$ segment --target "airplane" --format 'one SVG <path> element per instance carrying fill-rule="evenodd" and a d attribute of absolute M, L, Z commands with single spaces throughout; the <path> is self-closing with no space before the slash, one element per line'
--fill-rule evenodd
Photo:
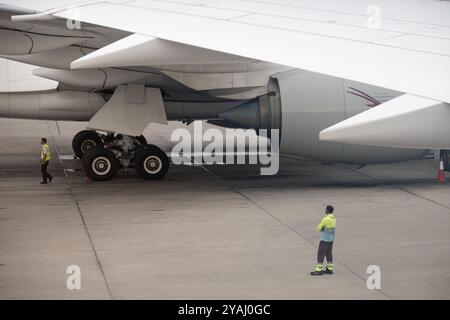
<path fill-rule="evenodd" d="M 85 172 L 92 180 L 109 180 L 122 168 L 134 167 L 143 179 L 163 179 L 170 165 L 169 159 L 159 147 L 147 143 L 141 132 L 150 124 L 175 120 L 190 123 L 195 120 L 203 120 L 223 128 L 280 129 L 280 153 L 318 160 L 325 163 L 343 163 L 360 165 L 395 162 L 423 158 L 432 148 L 441 150 L 448 170 L 450 142 L 450 2 L 435 0 L 279 0 L 136 0 L 132 1 L 20 0 L 0 1 L 0 57 L 15 62 L 32 65 L 35 78 L 21 88 L 0 93 L 0 117 L 51 120 L 88 121 L 87 128 L 74 136 L 72 145 L 75 155 L 81 158 Z M 7 83 L 15 74 L 3 73 Z"/>

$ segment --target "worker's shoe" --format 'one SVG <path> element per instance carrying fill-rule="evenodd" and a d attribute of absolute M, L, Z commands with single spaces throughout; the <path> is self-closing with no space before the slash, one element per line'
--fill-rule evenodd
<path fill-rule="evenodd" d="M 329 275 L 333 274 L 333 270 L 331 270 L 327 268 L 324 270 L 324 274 L 329 274 Z"/>
<path fill-rule="evenodd" d="M 309 273 L 311 274 L 309 275 L 316 276 L 320 276 L 324 274 L 324 271 L 314 271 Z"/>
<path fill-rule="evenodd" d="M 51 176 L 50 178 L 49 176 L 49 181 L 47 182 L 51 183 L 53 179 L 53 176 Z"/>
<path fill-rule="evenodd" d="M 316 267 L 314 271 L 310 273 L 313 276 L 318 276 L 323 275 L 324 271 L 323 273 L 323 267 L 324 267 L 322 263 L 319 263 Z"/>
<path fill-rule="evenodd" d="M 47 184 L 47 182 L 46 181 L 42 181 L 42 182 L 39 183 L 41 184 Z"/>
<path fill-rule="evenodd" d="M 333 274 L 334 264 L 331 262 L 327 263 L 327 264 L 324 271 L 325 274 Z"/>

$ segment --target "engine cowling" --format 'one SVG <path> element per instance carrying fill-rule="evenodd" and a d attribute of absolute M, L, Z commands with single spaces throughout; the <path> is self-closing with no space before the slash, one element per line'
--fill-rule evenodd
<path fill-rule="evenodd" d="M 394 162 L 420 158 L 427 154 L 429 150 L 376 147 L 319 141 L 319 132 L 328 127 L 354 115 L 400 95 L 401 93 L 390 90 L 316 73 L 300 70 L 291 70 L 275 75 L 273 81 L 277 81 L 281 104 L 281 144 L 280 149 L 282 153 L 333 163 L 368 164 Z"/>

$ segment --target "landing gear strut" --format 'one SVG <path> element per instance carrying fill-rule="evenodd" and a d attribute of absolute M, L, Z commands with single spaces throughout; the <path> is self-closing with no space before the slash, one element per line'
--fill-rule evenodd
<path fill-rule="evenodd" d="M 126 135 L 116 134 L 102 135 L 94 131 L 90 131 L 86 130 L 89 134 L 81 132 L 74 137 L 73 142 L 74 150 L 83 150 L 82 145 L 89 145 L 82 154 L 82 166 L 87 176 L 93 180 L 98 181 L 104 181 L 109 180 L 114 177 L 118 170 L 121 169 L 126 172 L 133 167 L 141 177 L 147 180 L 154 180 L 163 179 L 167 173 L 170 165 L 169 159 L 163 150 L 154 145 L 149 145 L 143 136 L 134 137 Z M 84 141 L 83 138 L 89 138 Z M 92 138 L 96 135 L 97 138 Z M 95 144 L 91 143 L 93 140 Z"/>

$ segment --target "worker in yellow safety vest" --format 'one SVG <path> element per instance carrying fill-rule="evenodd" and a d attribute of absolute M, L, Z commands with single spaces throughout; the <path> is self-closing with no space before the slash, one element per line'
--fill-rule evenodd
<path fill-rule="evenodd" d="M 41 141 L 42 148 L 41 153 L 41 170 L 43 182 L 42 180 L 41 184 L 47 184 L 47 183 L 52 181 L 53 180 L 53 176 L 48 173 L 48 167 L 49 163 L 52 158 L 51 155 L 51 151 L 46 138 L 42 138 Z"/>
<path fill-rule="evenodd" d="M 333 214 L 334 210 L 333 206 L 328 205 L 325 212 L 327 216 L 323 218 L 317 228 L 317 231 L 321 232 L 320 241 L 317 256 L 317 261 L 318 263 L 314 271 L 309 274 L 316 276 L 326 274 L 333 274 L 334 267 L 332 254 L 333 244 L 335 237 L 336 220 Z M 327 265 L 324 270 L 324 260 L 326 256 L 327 261 Z"/>

